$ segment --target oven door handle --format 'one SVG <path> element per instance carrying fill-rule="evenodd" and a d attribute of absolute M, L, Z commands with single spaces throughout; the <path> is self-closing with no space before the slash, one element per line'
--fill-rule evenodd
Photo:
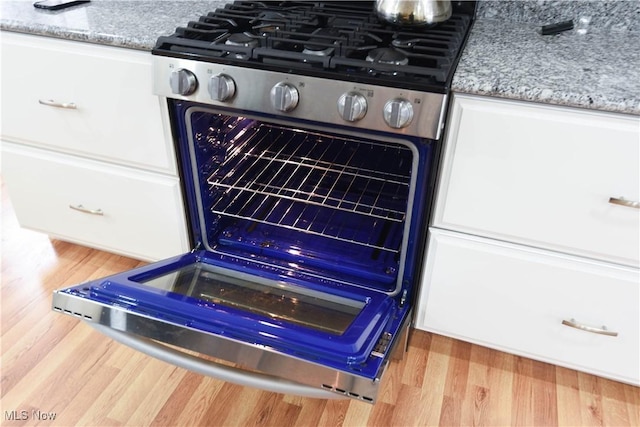
<path fill-rule="evenodd" d="M 333 399 L 346 398 L 346 396 L 310 386 L 296 383 L 279 378 L 260 373 L 245 371 L 241 369 L 219 364 L 187 354 L 161 344 L 155 341 L 134 336 L 97 323 L 87 322 L 99 332 L 116 341 L 152 357 L 177 366 L 200 374 L 236 384 L 278 393 L 289 394 L 307 397 L 325 399 Z"/>

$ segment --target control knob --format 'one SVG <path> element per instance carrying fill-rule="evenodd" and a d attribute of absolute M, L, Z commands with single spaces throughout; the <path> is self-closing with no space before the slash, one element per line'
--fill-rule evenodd
<path fill-rule="evenodd" d="M 280 82 L 273 86 L 270 92 L 270 98 L 272 106 L 278 111 L 287 112 L 296 108 L 299 98 L 298 90 L 292 85 L 284 82 Z"/>
<path fill-rule="evenodd" d="M 411 123 L 413 116 L 413 108 L 411 104 L 407 99 L 397 98 L 388 101 L 385 105 L 383 111 L 383 117 L 385 122 L 391 127 L 397 129 L 403 128 L 407 126 Z"/>
<path fill-rule="evenodd" d="M 234 80 L 231 77 L 224 74 L 218 74 L 210 77 L 208 85 L 208 89 L 211 99 L 217 101 L 223 102 L 229 100 L 235 95 L 236 87 Z"/>
<path fill-rule="evenodd" d="M 171 72 L 170 77 L 170 86 L 173 93 L 176 94 L 186 96 L 190 95 L 196 91 L 197 85 L 197 80 L 195 75 L 190 71 L 186 69 L 178 69 Z"/>
<path fill-rule="evenodd" d="M 345 121 L 354 122 L 363 118 L 367 112 L 367 100 L 362 94 L 355 92 L 349 92 L 341 95 L 337 104 L 339 114 Z"/>

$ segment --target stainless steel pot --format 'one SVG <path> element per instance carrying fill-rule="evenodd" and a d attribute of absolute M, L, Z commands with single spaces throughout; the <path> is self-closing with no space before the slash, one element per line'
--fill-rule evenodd
<path fill-rule="evenodd" d="M 412 26 L 419 26 L 441 22 L 447 20 L 451 15 L 451 4 L 450 0 L 376 0 L 376 10 L 379 17 L 381 19 L 395 25 Z"/>

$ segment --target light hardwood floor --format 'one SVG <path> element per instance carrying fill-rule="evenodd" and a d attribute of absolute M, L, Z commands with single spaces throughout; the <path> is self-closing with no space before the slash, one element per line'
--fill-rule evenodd
<path fill-rule="evenodd" d="M 47 238 L 42 234 L 20 229 L 3 186 L 2 190 L 1 375 L 1 405 L 0 424 L 4 426 L 65 426 L 78 425 L 111 426 L 123 425 L 186 426 L 211 425 L 309 426 L 320 425 L 343 426 L 425 426 L 429 425 L 540 426 L 566 425 L 571 426 L 640 426 L 640 389 L 615 382 L 419 331 L 411 332 L 410 349 L 402 362 L 392 362 L 384 380 L 378 402 L 374 405 L 348 400 L 318 400 L 282 395 L 245 388 L 197 375 L 150 358 L 109 340 L 78 320 L 51 312 L 51 290 L 142 265 L 139 261 Z"/>

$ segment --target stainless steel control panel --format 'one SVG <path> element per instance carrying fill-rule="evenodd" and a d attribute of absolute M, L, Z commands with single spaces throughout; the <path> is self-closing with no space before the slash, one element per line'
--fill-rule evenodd
<path fill-rule="evenodd" d="M 205 104 L 229 107 L 252 112 L 275 114 L 323 123 L 344 125 L 357 128 L 382 131 L 431 139 L 440 139 L 446 103 L 446 95 L 380 86 L 261 70 L 256 69 L 166 57 L 154 56 L 154 93 L 163 97 L 188 100 Z"/>

